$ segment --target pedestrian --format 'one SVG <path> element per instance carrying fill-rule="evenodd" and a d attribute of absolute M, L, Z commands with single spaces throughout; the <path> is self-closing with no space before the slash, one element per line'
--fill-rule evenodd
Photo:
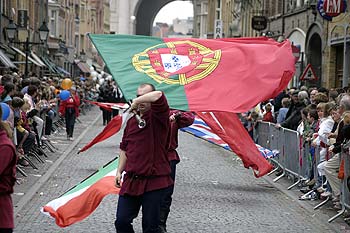
<path fill-rule="evenodd" d="M 141 84 L 137 90 L 137 97 L 132 102 L 130 110 L 138 113 L 127 122 L 120 146 L 120 150 L 119 163 L 116 175 L 116 186 L 120 188 L 121 174 L 125 172 L 119 195 L 115 225 L 117 232 L 134 232 L 132 224 L 134 218 L 136 218 L 142 205 L 142 227 L 144 233 L 159 232 L 160 204 L 168 187 L 174 183 L 170 176 L 171 171 L 167 155 L 167 137 L 170 125 L 169 120 L 169 107 L 165 95 L 160 91 L 156 91 L 153 85 L 149 84 Z M 140 124 L 140 116 L 145 123 L 142 127 Z"/>
<path fill-rule="evenodd" d="M 11 195 L 13 192 L 13 186 L 15 185 L 16 177 L 15 178 L 16 170 L 16 165 L 17 159 L 14 145 L 10 139 L 12 133 L 11 132 L 9 127 L 6 123 L 2 122 L 2 109 L 0 106 L 0 233 L 9 233 L 13 232 L 14 224 L 13 209 L 13 205 Z"/>
<path fill-rule="evenodd" d="M 75 85 L 70 90 L 70 95 L 68 99 L 64 101 L 61 101 L 60 105 L 59 110 L 60 115 L 65 117 L 67 140 L 74 140 L 73 137 L 74 127 L 76 118 L 79 116 L 79 112 L 80 100 L 77 94 Z"/>
<path fill-rule="evenodd" d="M 170 129 L 168 135 L 168 157 L 170 165 L 171 171 L 171 177 L 175 184 L 176 169 L 176 165 L 180 162 L 180 158 L 176 150 L 178 146 L 178 129 L 189 126 L 193 124 L 195 118 L 193 113 L 189 112 L 182 112 L 178 110 L 171 110 L 169 118 L 170 124 Z M 165 195 L 161 204 L 160 215 L 160 225 L 159 225 L 161 233 L 167 232 L 166 227 L 166 223 L 168 216 L 170 212 L 170 208 L 172 201 L 172 195 L 174 191 L 174 184 L 167 188 Z"/>

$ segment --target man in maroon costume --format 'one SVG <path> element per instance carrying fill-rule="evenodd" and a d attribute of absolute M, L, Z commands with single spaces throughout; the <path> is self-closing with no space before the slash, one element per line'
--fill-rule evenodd
<path fill-rule="evenodd" d="M 137 217 L 140 208 L 142 205 L 142 227 L 144 233 L 159 232 L 160 203 L 164 196 L 166 189 L 174 183 L 170 176 L 171 171 L 167 154 L 167 137 L 169 129 L 169 107 L 166 99 L 164 95 L 161 91 L 155 91 L 154 85 L 148 84 L 141 84 L 137 90 L 137 96 L 130 107 L 130 111 L 137 111 L 140 116 L 146 123 L 146 127 L 139 127 L 138 119 L 135 116 L 128 121 L 124 133 L 120 147 L 120 152 L 119 163 L 116 176 L 116 185 L 120 186 L 121 174 L 124 170 L 125 173 L 119 196 L 115 225 L 117 233 L 134 232 L 132 224 L 133 219 Z"/>
<path fill-rule="evenodd" d="M 176 164 L 180 162 L 180 158 L 176 150 L 178 146 L 178 129 L 189 126 L 193 124 L 195 118 L 193 113 L 189 112 L 182 112 L 178 110 L 171 110 L 169 118 L 170 122 L 170 129 L 168 135 L 168 158 L 170 162 L 171 172 L 171 177 L 175 183 L 176 169 Z M 164 198 L 161 203 L 160 222 L 160 232 L 163 233 L 167 232 L 166 227 L 166 222 L 170 211 L 170 207 L 172 202 L 172 195 L 174 191 L 174 184 L 173 186 L 168 187 L 165 194 Z"/>
<path fill-rule="evenodd" d="M 13 186 L 15 185 L 16 177 L 15 178 L 16 170 L 16 159 L 17 159 L 14 146 L 9 138 L 10 134 L 11 134 L 10 129 L 2 120 L 2 110 L 0 106 L 0 233 L 11 233 L 14 227 L 13 212 L 13 206 L 11 196 L 13 192 Z"/>

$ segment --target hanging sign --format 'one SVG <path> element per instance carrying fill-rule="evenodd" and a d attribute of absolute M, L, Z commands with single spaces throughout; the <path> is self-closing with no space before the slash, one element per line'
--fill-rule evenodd
<path fill-rule="evenodd" d="M 255 30 L 262 31 L 260 30 L 265 30 L 267 27 L 267 18 L 264 16 L 253 16 L 252 19 L 252 28 Z"/>
<path fill-rule="evenodd" d="M 300 78 L 300 81 L 306 80 L 310 81 L 314 81 L 318 80 L 318 79 L 313 68 L 312 68 L 311 64 L 308 64 Z"/>
<path fill-rule="evenodd" d="M 28 11 L 26 10 L 18 10 L 18 16 L 17 23 L 19 28 L 25 28 L 26 30 L 28 23 L 29 18 L 28 15 Z"/>
<path fill-rule="evenodd" d="M 317 9 L 320 15 L 325 19 L 329 21 L 331 21 L 333 17 L 335 17 L 346 11 L 347 5 L 346 0 L 319 0 L 317 5 Z"/>

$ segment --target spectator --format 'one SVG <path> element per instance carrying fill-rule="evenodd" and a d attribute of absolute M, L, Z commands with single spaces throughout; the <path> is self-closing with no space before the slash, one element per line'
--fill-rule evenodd
<path fill-rule="evenodd" d="M 268 122 L 274 123 L 275 121 L 275 120 L 272 113 L 272 105 L 269 103 L 265 105 L 265 112 L 262 120 Z"/>
<path fill-rule="evenodd" d="M 14 192 L 13 188 L 15 184 L 16 178 L 16 153 L 15 148 L 9 137 L 12 135 L 9 127 L 6 123 L 2 122 L 2 109 L 0 106 L 0 178 L 0 232 L 12 232 L 14 225 L 14 220 L 13 205 L 11 195 Z"/>
<path fill-rule="evenodd" d="M 74 85 L 70 90 L 70 97 L 66 100 L 60 102 L 59 113 L 63 116 L 65 117 L 66 126 L 67 140 L 71 140 L 72 141 L 74 140 L 73 136 L 75 121 L 76 119 L 79 115 L 79 110 L 80 100 L 76 92 L 76 88 Z"/>
<path fill-rule="evenodd" d="M 288 107 L 289 109 L 290 102 L 289 98 L 283 98 L 282 101 L 282 108 L 280 108 L 278 114 L 277 119 L 277 123 L 281 123 L 285 120 L 287 112 L 288 112 Z"/>

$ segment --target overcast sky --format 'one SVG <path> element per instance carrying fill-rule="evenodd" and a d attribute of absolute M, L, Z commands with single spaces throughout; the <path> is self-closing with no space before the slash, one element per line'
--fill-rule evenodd
<path fill-rule="evenodd" d="M 173 19 L 177 18 L 181 19 L 185 19 L 189 17 L 193 17 L 193 4 L 189 1 L 174 1 L 166 5 L 160 10 L 155 19 L 154 24 L 154 26 L 156 22 L 160 22 L 165 23 L 172 24 L 173 20 Z"/>

